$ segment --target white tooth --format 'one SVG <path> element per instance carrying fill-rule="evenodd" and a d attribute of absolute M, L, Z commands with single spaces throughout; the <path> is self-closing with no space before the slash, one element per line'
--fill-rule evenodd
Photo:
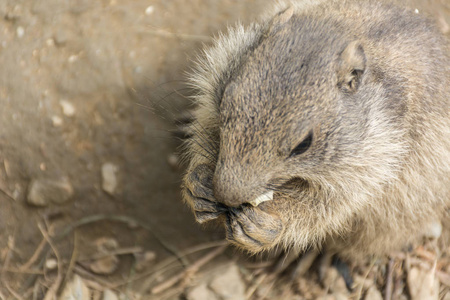
<path fill-rule="evenodd" d="M 273 200 L 273 196 L 274 192 L 271 190 L 259 196 L 252 201 L 248 203 L 256 207 L 257 206 L 261 203 L 266 201 L 270 201 Z"/>

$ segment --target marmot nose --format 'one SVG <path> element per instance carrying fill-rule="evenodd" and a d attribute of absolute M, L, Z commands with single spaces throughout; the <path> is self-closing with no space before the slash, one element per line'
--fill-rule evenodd
<path fill-rule="evenodd" d="M 219 202 L 229 207 L 237 207 L 245 203 L 250 203 L 256 199 L 261 193 L 260 188 L 262 185 L 257 183 L 253 180 L 246 180 L 241 176 L 235 176 L 227 174 L 218 174 L 216 173 L 213 180 L 213 186 L 214 198 Z"/>
<path fill-rule="evenodd" d="M 247 194 L 242 190 L 240 190 L 233 187 L 229 187 L 231 188 L 214 188 L 214 196 L 217 201 L 227 206 L 228 207 L 237 207 L 251 200 L 244 196 L 244 194 Z"/>

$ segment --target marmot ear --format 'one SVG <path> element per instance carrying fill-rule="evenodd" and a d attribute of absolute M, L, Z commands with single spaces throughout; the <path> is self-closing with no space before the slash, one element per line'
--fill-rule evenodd
<path fill-rule="evenodd" d="M 267 33 L 270 34 L 276 32 L 283 25 L 289 21 L 292 17 L 294 12 L 294 8 L 291 6 L 286 9 L 280 12 L 274 17 L 270 23 Z"/>
<path fill-rule="evenodd" d="M 351 41 L 339 55 L 337 75 L 338 79 L 338 85 L 343 91 L 348 92 L 355 92 L 358 88 L 361 82 L 361 79 L 366 67 L 366 57 L 362 45 L 357 41 Z"/>

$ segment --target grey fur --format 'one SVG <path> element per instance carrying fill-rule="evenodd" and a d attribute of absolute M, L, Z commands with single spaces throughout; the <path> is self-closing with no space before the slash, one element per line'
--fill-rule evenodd
<path fill-rule="evenodd" d="M 300 248 L 328 246 L 344 255 L 382 254 L 397 248 L 419 237 L 427 224 L 442 221 L 448 214 L 450 194 L 450 63 L 448 42 L 428 19 L 409 10 L 375 1 L 294 1 L 280 4 L 270 16 L 247 28 L 239 25 L 217 40 L 215 46 L 206 50 L 190 80 L 197 90 L 195 120 L 191 127 L 193 136 L 185 146 L 189 164 L 183 185 L 183 198 L 192 208 L 199 223 L 218 218 L 224 222 L 228 239 L 237 245 L 254 253 L 272 249 L 278 245 Z M 246 204 L 272 188 L 275 192 L 274 199 L 253 207 Z M 313 138 L 311 146 L 303 153 L 293 156 L 291 151 L 311 133 Z"/>

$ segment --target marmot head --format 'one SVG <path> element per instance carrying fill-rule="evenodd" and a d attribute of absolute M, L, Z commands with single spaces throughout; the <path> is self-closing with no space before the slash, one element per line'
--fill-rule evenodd
<path fill-rule="evenodd" d="M 235 207 L 252 201 L 260 195 L 270 195 L 272 191 L 282 191 L 285 184 L 297 181 L 302 189 L 306 189 L 311 185 L 315 187 L 314 194 L 320 185 L 322 191 L 360 186 L 363 192 L 369 192 L 374 185 L 385 183 L 392 177 L 392 168 L 399 150 L 395 146 L 398 142 L 398 134 L 388 111 L 383 111 L 383 90 L 371 71 L 370 57 L 366 55 L 364 45 L 341 32 L 338 25 L 328 20 L 310 20 L 306 17 L 298 18 L 294 15 L 282 24 L 277 23 L 276 30 L 270 30 L 253 50 L 249 51 L 225 87 L 223 94 L 218 104 L 220 117 L 220 145 L 213 179 L 214 193 L 217 200 L 225 205 Z M 361 182 L 365 177 L 367 186 L 361 186 Z"/>

